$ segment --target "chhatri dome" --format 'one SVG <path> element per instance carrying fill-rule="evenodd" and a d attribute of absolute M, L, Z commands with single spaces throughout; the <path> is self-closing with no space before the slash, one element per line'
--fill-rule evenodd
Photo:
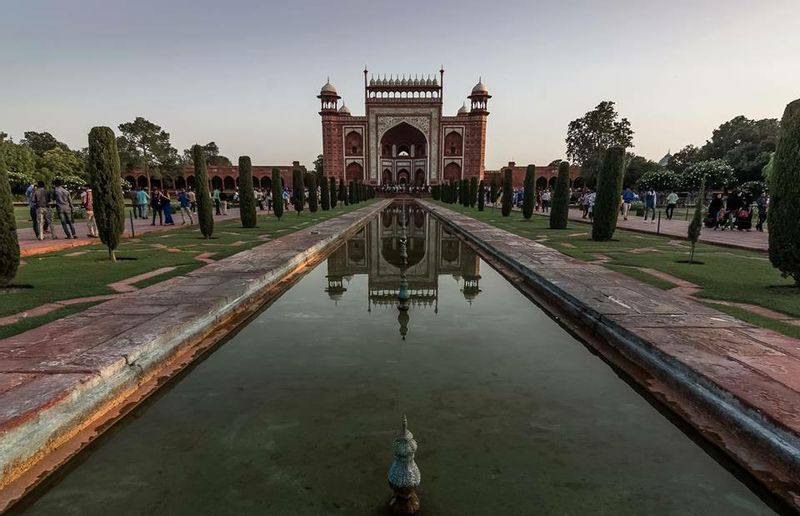
<path fill-rule="evenodd" d="M 485 84 L 484 85 L 480 79 L 479 78 L 479 82 L 473 87 L 472 92 L 473 95 L 480 94 L 487 94 L 489 93 L 488 89 Z"/>
<path fill-rule="evenodd" d="M 469 112 L 469 108 L 466 106 L 466 102 L 464 103 L 463 103 L 461 109 L 460 107 L 456 115 L 468 115 L 470 111 Z"/>
<path fill-rule="evenodd" d="M 325 85 L 321 88 L 320 93 L 321 95 L 326 94 L 331 94 L 336 95 L 338 94 L 336 88 L 330 83 L 329 78 Z"/>
<path fill-rule="evenodd" d="M 348 109 L 344 103 L 343 104 L 339 110 L 338 109 L 339 114 L 346 115 L 351 115 L 349 108 Z"/>

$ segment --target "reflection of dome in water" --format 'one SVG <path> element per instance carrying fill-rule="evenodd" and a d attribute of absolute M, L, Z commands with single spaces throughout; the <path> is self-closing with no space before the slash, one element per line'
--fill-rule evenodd
<path fill-rule="evenodd" d="M 400 245 L 399 238 L 392 237 L 383 238 L 381 254 L 386 261 L 399 269 L 402 267 L 402 260 L 400 252 Z M 407 239 L 407 261 L 406 266 L 411 267 L 422 261 L 425 255 L 425 239 L 422 237 L 411 237 Z"/>
<path fill-rule="evenodd" d="M 404 341 L 408 331 L 408 324 L 410 317 L 407 310 L 404 310 L 399 313 L 398 317 L 398 321 L 400 325 L 400 329 L 399 331 Z"/>

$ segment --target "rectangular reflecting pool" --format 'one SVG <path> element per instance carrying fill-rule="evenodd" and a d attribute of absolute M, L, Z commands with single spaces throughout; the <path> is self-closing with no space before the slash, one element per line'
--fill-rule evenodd
<path fill-rule="evenodd" d="M 772 515 L 775 511 L 644 398 L 611 367 L 574 338 L 424 211 L 391 208 L 333 253 L 215 351 L 149 399 L 77 457 L 43 487 L 11 511 L 30 515 L 227 514 L 280 515 L 385 515 L 391 492 L 385 479 L 392 458 L 391 445 L 404 413 L 419 445 L 416 460 L 423 476 L 419 492 L 423 515 Z M 411 299 L 407 314 L 397 309 L 401 268 L 405 267 Z M 400 236 L 407 235 L 407 259 L 401 254 Z"/>

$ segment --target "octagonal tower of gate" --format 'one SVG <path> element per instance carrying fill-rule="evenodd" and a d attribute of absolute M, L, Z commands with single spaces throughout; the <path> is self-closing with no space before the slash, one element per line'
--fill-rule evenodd
<path fill-rule="evenodd" d="M 442 115 L 444 69 L 437 74 L 400 76 L 386 75 L 371 75 L 364 69 L 365 116 L 353 116 L 336 89 L 329 81 L 320 90 L 323 145 L 323 164 L 326 175 L 378 185 L 410 183 L 417 184 L 437 184 L 444 181 L 475 177 L 483 180 L 488 101 L 491 97 L 486 86 L 479 80 L 468 96 L 470 108 L 466 102 L 453 117 Z"/>

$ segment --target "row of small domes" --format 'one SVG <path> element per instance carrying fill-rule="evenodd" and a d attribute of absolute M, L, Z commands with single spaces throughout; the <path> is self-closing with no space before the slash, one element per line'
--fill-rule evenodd
<path fill-rule="evenodd" d="M 421 79 L 415 78 L 411 79 L 399 78 L 396 80 L 391 78 L 387 80 L 384 76 L 384 78 L 370 79 L 370 86 L 437 86 L 436 78 L 431 79 L 430 77 Z M 488 95 L 488 89 L 480 80 L 472 89 L 472 95 L 481 94 Z M 338 95 L 336 88 L 328 81 L 321 89 L 320 94 Z"/>

